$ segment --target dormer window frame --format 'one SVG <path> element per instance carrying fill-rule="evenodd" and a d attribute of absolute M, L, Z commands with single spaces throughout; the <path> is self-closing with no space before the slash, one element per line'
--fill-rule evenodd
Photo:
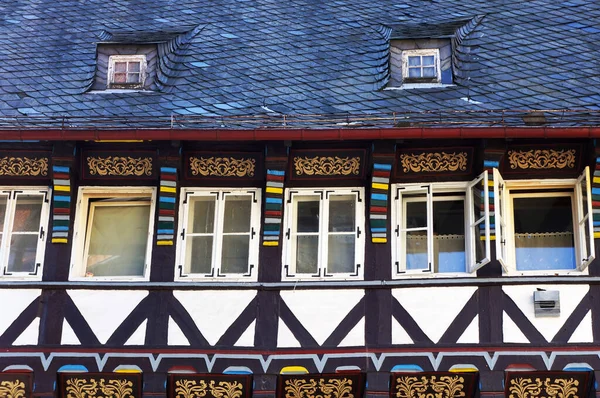
<path fill-rule="evenodd" d="M 402 50 L 402 84 L 410 83 L 409 84 L 413 83 L 417 84 L 424 83 L 441 83 L 441 67 L 440 52 L 439 48 L 432 48 L 428 49 L 420 49 Z M 428 65 L 424 65 L 423 58 L 432 56 L 435 58 L 432 65 L 435 69 L 434 73 L 434 77 L 423 77 L 423 69 L 426 67 L 432 67 Z M 419 57 L 421 61 L 419 65 L 413 66 L 409 64 L 409 59 L 413 57 Z M 421 69 L 421 76 L 417 77 L 410 77 L 410 69 Z"/>
<path fill-rule="evenodd" d="M 136 54 L 132 55 L 110 55 L 109 59 L 107 79 L 107 89 L 143 89 L 147 73 L 147 59 L 145 54 Z M 139 81 L 135 82 L 115 82 L 115 74 L 124 72 L 126 76 L 139 73 Z M 116 71 L 116 63 L 126 63 L 126 71 Z M 130 64 L 134 63 L 139 63 L 139 71 L 130 71 Z"/>

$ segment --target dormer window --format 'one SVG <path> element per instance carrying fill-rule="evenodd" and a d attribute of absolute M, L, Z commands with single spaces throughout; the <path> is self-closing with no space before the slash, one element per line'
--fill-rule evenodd
<path fill-rule="evenodd" d="M 403 82 L 424 83 L 436 83 L 440 81 L 440 65 L 439 49 L 428 49 L 426 50 L 407 50 L 402 52 L 402 62 Z"/>
<path fill-rule="evenodd" d="M 145 55 L 112 55 L 109 57 L 108 78 L 108 88 L 125 89 L 135 89 L 143 87 L 146 75 L 147 64 Z"/>

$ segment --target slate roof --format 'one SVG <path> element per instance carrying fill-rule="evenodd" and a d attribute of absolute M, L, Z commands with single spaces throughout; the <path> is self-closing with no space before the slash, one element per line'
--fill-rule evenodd
<path fill-rule="evenodd" d="M 218 127 L 218 117 L 301 115 L 373 115 L 414 112 L 439 118 L 441 113 L 501 110 L 561 109 L 600 110 L 600 1 L 585 0 L 375 0 L 367 1 L 351 0 L 104 0 L 1 0 L 0 5 L 0 115 L 5 127 L 17 119 L 22 126 L 38 117 L 78 117 L 97 122 L 115 116 L 123 126 L 140 126 L 152 119 L 167 123 L 173 118 L 204 117 Z M 393 32 L 407 32 L 420 24 L 428 28 L 439 26 L 443 34 L 456 21 L 475 21 L 461 35 L 456 52 L 457 71 L 453 87 L 384 91 L 388 77 L 389 38 Z M 89 92 L 95 71 L 97 42 L 147 37 L 170 48 L 162 52 L 159 89 L 149 92 Z M 390 125 L 390 118 L 373 124 Z M 584 116 L 573 124 L 586 124 Z"/>

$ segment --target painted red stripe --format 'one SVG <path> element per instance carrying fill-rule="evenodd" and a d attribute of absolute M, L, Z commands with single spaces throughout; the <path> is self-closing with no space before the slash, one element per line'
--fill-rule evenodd
<path fill-rule="evenodd" d="M 53 210 L 53 214 L 59 214 L 63 215 L 66 214 L 70 214 L 70 209 L 68 208 L 54 208 Z"/>
<path fill-rule="evenodd" d="M 71 176 L 67 173 L 54 173 L 53 176 L 54 179 L 69 179 L 70 177 Z"/>
<path fill-rule="evenodd" d="M 173 216 L 175 215 L 175 211 L 174 210 L 160 209 L 159 211 L 159 215 L 164 215 Z"/>
<path fill-rule="evenodd" d="M 265 215 L 267 216 L 274 217 L 280 217 L 282 216 L 282 212 L 280 211 L 265 211 Z"/>
<path fill-rule="evenodd" d="M 284 176 L 273 175 L 271 174 L 267 174 L 267 181 L 276 181 L 280 182 L 284 181 Z"/>
<path fill-rule="evenodd" d="M 177 179 L 177 175 L 174 173 L 161 173 L 160 177 L 162 181 L 163 180 L 176 181 Z"/>
<path fill-rule="evenodd" d="M 370 207 L 370 212 L 377 213 L 387 213 L 387 208 L 383 207 Z"/>
<path fill-rule="evenodd" d="M 388 171 L 373 171 L 373 176 L 387 178 L 389 178 L 390 174 L 390 172 Z"/>

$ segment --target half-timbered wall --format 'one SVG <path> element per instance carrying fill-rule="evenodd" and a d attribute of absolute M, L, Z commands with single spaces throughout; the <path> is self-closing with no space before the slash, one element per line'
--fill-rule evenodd
<path fill-rule="evenodd" d="M 57 370 L 67 365 L 82 365 L 90 372 L 110 372 L 122 365 L 139 367 L 143 371 L 145 395 L 164 395 L 167 373 L 174 367 L 189 366 L 199 373 L 220 373 L 230 366 L 247 366 L 255 375 L 254 390 L 274 397 L 275 377 L 285 365 L 304 366 L 311 373 L 334 372 L 340 366 L 355 365 L 367 373 L 367 395 L 378 395 L 388 391 L 389 371 L 398 364 L 415 364 L 427 371 L 448 371 L 453 365 L 469 364 L 479 368 L 484 393 L 502 392 L 503 371 L 512 364 L 528 364 L 539 370 L 562 370 L 567 364 L 585 362 L 600 372 L 600 307 L 595 305 L 600 292 L 600 270 L 597 260 L 581 273 L 504 276 L 492 243 L 492 261 L 472 275 L 392 278 L 390 199 L 374 195 L 391 195 L 390 183 L 470 181 L 489 167 L 501 169 L 507 179 L 576 178 L 586 165 L 596 169 L 592 142 L 487 142 L 473 141 L 454 143 L 439 142 L 367 143 L 264 144 L 201 147 L 192 143 L 90 143 L 13 145 L 0 160 L 13 158 L 0 165 L 0 185 L 30 185 L 54 187 L 47 229 L 53 238 L 47 240 L 42 273 L 36 278 L 0 278 L 0 370 L 16 365 L 33 369 L 37 396 L 52 397 Z M 360 226 L 365 238 L 363 274 L 361 278 L 282 281 L 282 242 L 285 238 L 283 193 L 286 188 L 360 187 L 365 189 L 365 225 Z M 182 187 L 259 188 L 262 192 L 256 280 L 249 282 L 214 278 L 185 280 L 178 274 L 176 252 Z M 71 268 L 74 223 L 78 188 L 89 186 L 113 187 L 124 186 L 156 188 L 158 192 L 148 280 L 73 280 Z M 560 316 L 536 318 L 532 297 L 537 288 L 560 292 Z"/>

